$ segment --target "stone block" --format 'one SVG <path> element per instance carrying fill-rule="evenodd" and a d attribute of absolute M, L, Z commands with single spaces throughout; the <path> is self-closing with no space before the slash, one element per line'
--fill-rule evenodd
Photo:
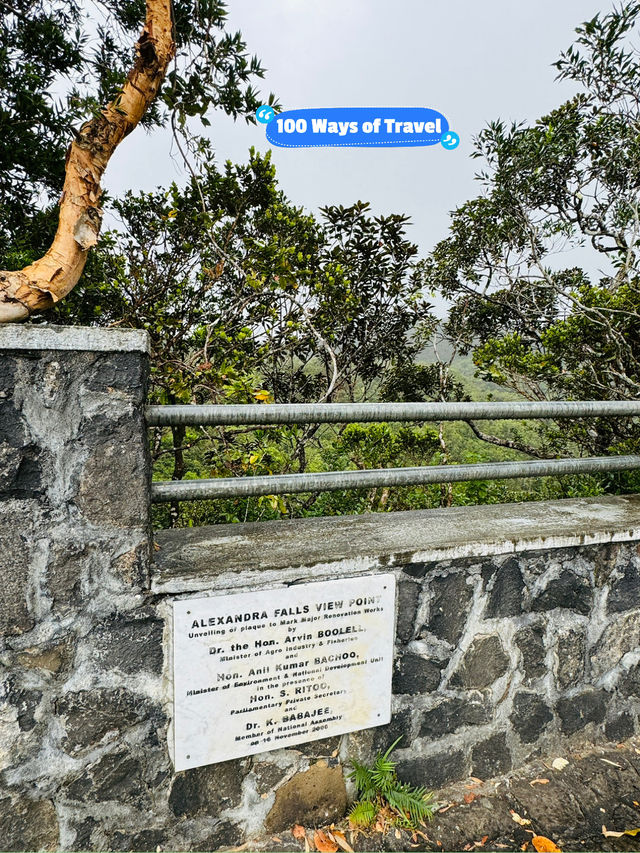
<path fill-rule="evenodd" d="M 507 672 L 509 665 L 509 659 L 504 650 L 498 634 L 476 637 L 464 656 L 458 668 L 453 674 L 450 681 L 451 686 L 467 689 L 482 689 L 488 687 L 498 678 Z"/>
<path fill-rule="evenodd" d="M 588 690 L 576 695 L 560 699 L 555 707 L 561 721 L 561 729 L 563 734 L 570 735 L 575 733 L 591 723 L 599 724 L 603 722 L 606 712 L 606 692 L 602 690 Z"/>
<path fill-rule="evenodd" d="M 640 606 L 640 566 L 637 558 L 627 562 L 621 570 L 618 578 L 612 581 L 607 600 L 607 613 L 613 613 L 622 612 Z"/>
<path fill-rule="evenodd" d="M 396 636 L 399 641 L 405 643 L 412 639 L 414 635 L 420 588 L 416 583 L 402 579 L 398 584 L 397 589 L 397 609 Z"/>
<path fill-rule="evenodd" d="M 398 777 L 401 782 L 406 782 L 414 786 L 424 786 L 431 791 L 464 778 L 468 775 L 468 767 L 464 753 L 460 750 L 448 750 L 448 751 L 422 757 L 399 761 L 397 767 Z"/>
<path fill-rule="evenodd" d="M 75 851 L 88 851 L 94 849 L 92 838 L 93 831 L 98 825 L 98 821 L 93 817 L 90 816 L 84 819 L 71 821 L 70 829 L 76 834 L 71 849 Z"/>
<path fill-rule="evenodd" d="M 118 851 L 118 853 L 145 853 L 145 851 L 153 851 L 161 847 L 166 838 L 166 831 L 161 829 L 145 829 L 139 832 L 130 832 L 116 831 L 110 836 L 108 848 L 109 851 Z M 145 818 L 141 814 L 141 823 Z M 216 848 L 210 847 L 211 851 Z"/>
<path fill-rule="evenodd" d="M 59 830 L 56 812 L 52 801 L 32 799 L 25 795 L 19 795 L 14 798 L 8 797 L 0 800 L 0 844 L 3 851 L 32 851 L 41 850 L 52 851 L 58 849 Z"/>
<path fill-rule="evenodd" d="M 32 647 L 27 649 L 17 655 L 18 664 L 27 669 L 38 669 L 55 674 L 65 670 L 69 667 L 73 654 L 73 646 L 70 640 L 50 646 Z"/>
<path fill-rule="evenodd" d="M 121 736 L 128 729 L 137 724 L 150 720 L 157 726 L 163 725 L 164 717 L 162 710 L 147 699 L 122 688 L 113 690 L 101 688 L 64 694 L 55 703 L 55 713 L 64 718 L 65 732 L 62 743 L 64 750 L 69 754 L 73 755 L 100 742 L 107 733 L 112 732 Z"/>
<path fill-rule="evenodd" d="M 523 604 L 524 583 L 518 558 L 514 557 L 508 559 L 497 568 L 493 585 L 487 603 L 484 616 L 488 618 L 503 618 L 517 616 L 522 612 Z"/>
<path fill-rule="evenodd" d="M 640 611 L 635 610 L 619 615 L 614 615 L 604 629 L 600 638 L 590 654 L 592 674 L 597 677 L 617 666 L 622 658 L 628 653 L 637 650 L 640 645 Z"/>
<path fill-rule="evenodd" d="M 158 675 L 162 672 L 163 660 L 162 638 L 163 634 L 163 622 L 157 618 L 151 608 L 141 608 L 132 613 L 117 614 L 105 620 L 96 627 L 89 637 L 89 642 L 92 648 L 92 656 L 95 662 L 104 669 L 111 670 L 116 669 L 128 674 L 145 671 Z"/>
<path fill-rule="evenodd" d="M 4 691 L 5 697 L 8 702 L 16 711 L 18 724 L 21 731 L 29 731 L 34 728 L 36 724 L 35 715 L 37 709 L 42 699 L 43 693 L 39 690 L 17 687 L 14 678 L 11 676 L 4 681 Z"/>
<path fill-rule="evenodd" d="M 531 605 L 531 609 L 537 612 L 551 610 L 557 608 L 564 608 L 587 616 L 591 608 L 592 596 L 591 582 L 586 578 L 580 576 L 569 570 L 563 570 L 558 577 L 550 580 L 545 588 L 536 596 Z"/>
<path fill-rule="evenodd" d="M 640 664 L 636 664 L 621 674 L 618 685 L 618 689 L 620 694 L 625 697 L 633 696 L 634 697 L 640 697 Z"/>
<path fill-rule="evenodd" d="M 290 772 L 290 768 L 286 766 L 282 767 L 277 764 L 266 761 L 254 761 L 252 768 L 256 781 L 256 788 L 259 794 L 268 794 L 280 785 Z"/>
<path fill-rule="evenodd" d="M 437 577 L 430 581 L 430 585 L 433 591 L 433 597 L 431 602 L 428 621 L 425 627 L 436 636 L 447 641 L 453 645 L 457 644 L 464 630 L 473 596 L 473 589 L 467 584 L 465 575 L 462 571 L 441 577 Z"/>
<path fill-rule="evenodd" d="M 490 722 L 493 714 L 491 706 L 486 699 L 453 697 L 446 699 L 434 708 L 423 714 L 419 733 L 420 737 L 435 739 L 452 733 L 463 726 L 472 726 L 485 724 Z"/>
<path fill-rule="evenodd" d="M 175 776 L 169 796 L 169 807 L 176 817 L 202 815 L 217 816 L 221 811 L 238 806 L 241 800 L 243 779 L 246 772 L 246 764 L 238 760 L 234 760 L 183 771 Z"/>
<path fill-rule="evenodd" d="M 428 564 L 424 562 L 412 562 L 408 563 L 404 563 L 402 567 L 403 572 L 411 577 L 418 578 L 423 578 L 427 572 Z"/>
<path fill-rule="evenodd" d="M 570 629 L 558 635 L 555 664 L 554 668 L 557 686 L 559 691 L 563 691 L 573 686 L 577 686 L 584 679 L 585 659 L 585 640 L 583 630 Z"/>
<path fill-rule="evenodd" d="M 95 560 L 95 549 L 85 541 L 70 538 L 65 541 L 54 541 L 50 543 L 46 572 L 46 584 L 48 592 L 51 597 L 53 608 L 63 615 L 82 606 L 83 601 L 82 588 L 83 579 L 87 576 L 91 563 Z"/>
<path fill-rule="evenodd" d="M 34 510 L 27 501 L 8 501 L 2 505 L 2 517 L 0 517 L 0 635 L 18 635 L 29 631 L 35 626 L 35 620 L 31 606 L 30 564 L 32 555 L 30 545 L 26 538 L 21 536 L 20 519 L 24 520 L 24 530 L 30 529 L 31 523 L 30 513 Z"/>
<path fill-rule="evenodd" d="M 221 820 L 216 825 L 214 830 L 203 840 L 192 846 L 190 845 L 190 850 L 199 851 L 212 851 L 233 848 L 241 846 L 246 837 L 242 826 L 234 823 L 228 820 Z"/>
<path fill-rule="evenodd" d="M 514 638 L 521 654 L 521 667 L 528 680 L 532 680 L 541 677 L 546 673 L 544 640 L 544 625 L 528 625 L 517 631 Z"/>
<path fill-rule="evenodd" d="M 395 661 L 392 685 L 393 693 L 414 695 L 429 692 L 436 690 L 440 682 L 442 670 L 445 666 L 445 662 L 427 659 L 415 654 L 407 652 Z"/>
<path fill-rule="evenodd" d="M 331 767 L 318 763 L 302 773 L 297 774 L 277 791 L 275 802 L 266 819 L 266 826 L 269 832 L 276 832 L 291 828 L 296 823 L 307 827 L 322 826 L 340 820 L 346 812 L 347 804 L 347 794 L 341 766 Z"/>
<path fill-rule="evenodd" d="M 142 777 L 142 767 L 139 760 L 131 756 L 129 750 L 123 750 L 105 755 L 85 769 L 82 774 L 67 786 L 66 793 L 69 798 L 83 802 L 100 802 L 109 801 L 124 802 L 139 807 L 148 803 L 149 791 Z"/>
<path fill-rule="evenodd" d="M 78 440 L 80 444 L 87 447 L 88 455 L 79 479 L 76 504 L 86 521 L 104 528 L 147 529 L 149 500 L 147 479 L 148 475 L 146 455 L 141 444 L 140 425 L 134 422 L 127 416 L 118 420 L 114 417 L 97 416 L 84 423 Z"/>
<path fill-rule="evenodd" d="M 375 751 L 384 753 L 399 738 L 401 738 L 396 748 L 399 749 L 406 749 L 411 745 L 412 739 L 412 710 L 409 708 L 393 713 L 389 724 L 374 728 L 373 746 Z"/>
<path fill-rule="evenodd" d="M 514 696 L 513 709 L 510 720 L 521 741 L 528 744 L 535 742 L 543 733 L 548 725 L 553 719 L 553 714 L 547 703 L 535 692 L 521 691 Z"/>
<path fill-rule="evenodd" d="M 506 734 L 499 733 L 478 744 L 472 749 L 471 771 L 472 775 L 485 780 L 509 771 L 512 766 L 512 757 L 506 742 Z"/>
<path fill-rule="evenodd" d="M 295 746 L 295 749 L 310 758 L 329 758 L 340 747 L 340 736 L 333 736 L 335 737 L 324 738 Z"/>
<path fill-rule="evenodd" d="M 634 719 L 631 713 L 625 712 L 608 720 L 605 725 L 605 734 L 608 740 L 616 742 L 620 742 L 633 736 L 635 730 Z"/>

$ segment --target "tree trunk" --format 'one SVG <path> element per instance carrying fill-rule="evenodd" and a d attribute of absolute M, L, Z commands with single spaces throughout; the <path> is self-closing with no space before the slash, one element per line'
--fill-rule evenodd
<path fill-rule="evenodd" d="M 19 271 L 0 271 L 0 323 L 24 320 L 33 312 L 49 308 L 71 291 L 81 276 L 89 249 L 97 243 L 101 222 L 100 181 L 109 160 L 118 144 L 135 128 L 157 94 L 175 50 L 172 34 L 171 0 L 147 0 L 145 25 L 136 45 L 136 59 L 118 96 L 97 115 L 82 126 L 68 149 L 63 190 L 60 202 L 59 223 L 52 245 L 43 257 Z"/>

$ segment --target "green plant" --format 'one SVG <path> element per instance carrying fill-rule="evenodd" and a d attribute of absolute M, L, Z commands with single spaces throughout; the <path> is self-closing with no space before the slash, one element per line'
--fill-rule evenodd
<path fill-rule="evenodd" d="M 388 757 L 401 739 L 399 737 L 384 754 L 379 752 L 371 768 L 352 759 L 354 769 L 350 775 L 357 787 L 358 796 L 349 813 L 349 820 L 357 828 L 369 828 L 375 823 L 378 817 L 383 817 L 383 823 L 389 823 L 406 829 L 415 831 L 419 825 L 432 818 L 433 810 L 433 794 L 424 787 L 415 787 L 399 781 L 396 772 L 396 763 Z"/>

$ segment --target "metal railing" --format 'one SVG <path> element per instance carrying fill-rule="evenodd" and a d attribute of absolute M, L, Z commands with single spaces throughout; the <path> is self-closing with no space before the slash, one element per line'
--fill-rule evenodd
<path fill-rule="evenodd" d="M 262 426 L 283 424 L 385 422 L 417 421 L 422 422 L 524 419 L 612 417 L 640 417 L 640 401 L 541 401 L 526 402 L 410 403 L 207 405 L 148 406 L 147 411 L 147 426 L 199 425 L 204 426 Z M 403 486 L 494 479 L 505 479 L 632 470 L 640 468 L 640 455 L 543 460 L 345 471 L 179 481 L 161 481 L 152 483 L 152 502 L 163 502 L 208 499 L 229 497 L 333 491 L 381 486 Z"/>

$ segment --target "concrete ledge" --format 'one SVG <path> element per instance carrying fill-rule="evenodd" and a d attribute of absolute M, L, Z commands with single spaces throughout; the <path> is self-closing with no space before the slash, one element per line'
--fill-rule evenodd
<path fill-rule="evenodd" d="M 112 328 L 56 326 L 52 325 L 32 325 L 9 324 L 0 326 L 0 350 L 14 350 L 55 351 L 128 352 L 137 351 L 149 353 L 150 349 L 148 333 L 143 330 Z"/>
<path fill-rule="evenodd" d="M 152 587 L 155 592 L 175 593 L 211 590 L 250 588 L 267 584 L 289 584 L 298 579 L 321 579 L 416 563 L 633 540 L 640 538 L 640 495 L 463 507 L 425 511 L 291 520 L 157 531 L 154 537 L 159 547 L 152 572 Z"/>

